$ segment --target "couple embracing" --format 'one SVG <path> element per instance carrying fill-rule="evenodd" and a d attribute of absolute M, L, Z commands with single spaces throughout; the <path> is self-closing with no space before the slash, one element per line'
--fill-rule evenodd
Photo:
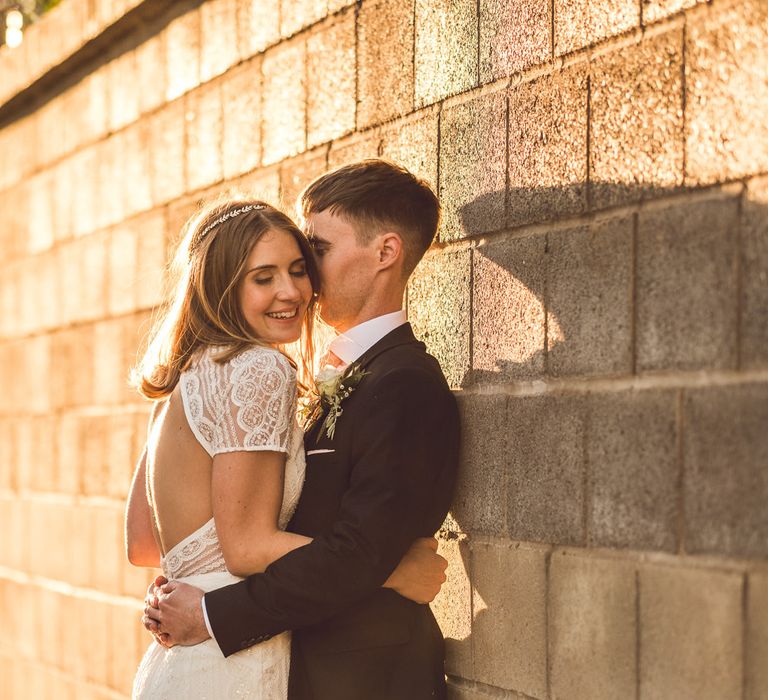
<path fill-rule="evenodd" d="M 139 391 L 154 402 L 146 446 L 134 476 L 127 509 L 126 536 L 129 560 L 138 566 L 161 566 L 165 577 L 148 591 L 144 623 L 156 638 L 143 657 L 134 684 L 135 699 L 254 698 L 281 700 L 416 700 L 445 697 L 444 641 L 428 605 L 444 580 L 445 561 L 436 554 L 433 538 L 449 508 L 457 469 L 459 427 L 456 405 L 439 366 L 413 334 L 402 307 L 407 280 L 435 238 L 440 206 L 431 188 L 404 169 L 379 159 L 344 166 L 313 181 L 301 196 L 304 232 L 283 213 L 261 201 L 237 200 L 215 205 L 191 221 L 180 249 L 183 273 L 136 376 Z M 316 313 L 337 332 L 317 381 L 313 381 L 313 320 Z M 306 408 L 302 428 L 297 418 L 297 396 Z"/>

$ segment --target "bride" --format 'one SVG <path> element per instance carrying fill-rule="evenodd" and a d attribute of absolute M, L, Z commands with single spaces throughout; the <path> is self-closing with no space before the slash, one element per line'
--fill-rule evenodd
<path fill-rule="evenodd" d="M 136 375 L 139 393 L 154 402 L 146 446 L 134 476 L 127 507 L 126 536 L 129 561 L 137 566 L 161 567 L 167 579 L 185 581 L 207 591 L 236 582 L 248 574 L 263 571 L 269 563 L 311 540 L 283 531 L 297 505 L 305 469 L 302 432 L 296 420 L 297 372 L 304 379 L 312 363 L 312 319 L 320 279 L 306 237 L 284 213 L 260 201 L 232 201 L 210 207 L 190 222 L 176 258 L 183 270 L 177 290 L 164 314 Z M 225 660 L 213 639 L 192 647 L 167 648 L 153 643 L 145 654 L 134 681 L 133 698 L 286 698 L 290 644 L 287 632 Z M 298 364 L 282 348 L 302 337 Z"/>

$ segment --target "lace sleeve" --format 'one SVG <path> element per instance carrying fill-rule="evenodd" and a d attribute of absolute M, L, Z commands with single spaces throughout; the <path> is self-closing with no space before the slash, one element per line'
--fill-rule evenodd
<path fill-rule="evenodd" d="M 224 452 L 266 450 L 287 452 L 289 439 L 295 418 L 297 392 L 295 371 L 285 356 L 279 352 L 264 348 L 255 348 L 241 353 L 225 365 L 226 381 L 221 384 L 220 401 L 216 411 L 216 427 L 211 444 L 211 455 Z"/>

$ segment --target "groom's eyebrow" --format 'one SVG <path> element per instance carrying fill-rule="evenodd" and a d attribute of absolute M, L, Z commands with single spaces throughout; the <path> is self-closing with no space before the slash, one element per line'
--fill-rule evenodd
<path fill-rule="evenodd" d="M 326 246 L 331 245 L 329 241 L 315 234 L 311 233 L 307 236 L 309 241 L 313 246 Z"/>

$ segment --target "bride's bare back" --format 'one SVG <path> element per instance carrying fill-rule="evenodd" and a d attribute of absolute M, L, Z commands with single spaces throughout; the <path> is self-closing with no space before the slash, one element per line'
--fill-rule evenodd
<path fill-rule="evenodd" d="M 211 502 L 211 481 L 212 459 L 196 438 L 189 425 L 185 414 L 179 385 L 168 398 L 156 411 L 149 432 L 147 444 L 147 485 L 161 552 L 165 554 L 186 537 L 209 521 L 213 514 Z"/>

